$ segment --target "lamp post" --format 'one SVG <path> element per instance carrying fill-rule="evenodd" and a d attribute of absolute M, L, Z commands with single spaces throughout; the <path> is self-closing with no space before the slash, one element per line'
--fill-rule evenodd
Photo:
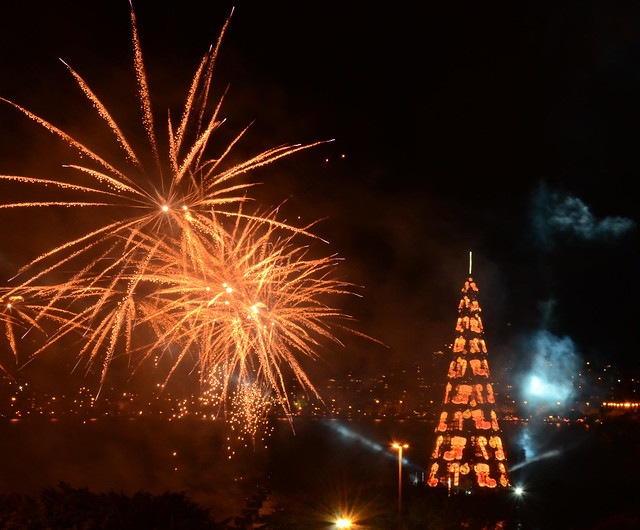
<path fill-rule="evenodd" d="M 402 510 L 401 496 L 402 488 L 402 456 L 403 448 L 407 448 L 410 446 L 407 444 L 394 443 L 392 447 L 398 451 L 398 529 L 402 528 L 401 522 Z"/>

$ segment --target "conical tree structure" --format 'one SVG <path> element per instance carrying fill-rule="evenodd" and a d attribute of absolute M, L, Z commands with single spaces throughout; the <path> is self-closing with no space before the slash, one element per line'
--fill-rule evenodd
<path fill-rule="evenodd" d="M 459 314 L 447 377 L 446 389 L 438 424 L 436 428 L 436 439 L 429 466 L 428 485 L 433 487 L 442 486 L 452 489 L 469 491 L 483 489 L 490 489 L 509 486 L 506 456 L 496 415 L 494 390 L 487 358 L 487 348 L 483 335 L 483 327 L 477 287 L 472 277 L 468 277 L 462 289 L 458 310 Z"/>

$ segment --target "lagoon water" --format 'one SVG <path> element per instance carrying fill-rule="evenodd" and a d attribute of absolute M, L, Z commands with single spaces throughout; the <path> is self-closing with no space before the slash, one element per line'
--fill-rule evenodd
<path fill-rule="evenodd" d="M 63 419 L 56 421 L 28 419 L 0 422 L 0 445 L 3 461 L 0 467 L 0 493 L 23 493 L 37 495 L 43 488 L 56 486 L 60 481 L 97 492 L 109 491 L 161 493 L 167 491 L 185 492 L 192 500 L 211 509 L 218 519 L 240 514 L 248 495 L 258 487 L 265 487 L 293 503 L 308 503 L 323 496 L 328 491 L 348 490 L 363 485 L 389 487 L 397 484 L 397 454 L 390 449 L 391 442 L 402 441 L 411 445 L 404 453 L 403 473 L 408 482 L 425 472 L 434 437 L 432 422 L 412 420 L 387 420 L 297 419 L 292 426 L 285 420 L 275 422 L 267 447 L 240 450 L 230 459 L 225 427 L 215 421 L 186 419 L 175 421 L 145 418 L 128 419 L 106 417 L 90 421 Z M 628 485 L 639 476 L 640 431 L 636 420 L 594 426 L 539 423 L 501 425 L 513 483 L 523 484 L 533 506 L 540 506 L 542 510 L 565 509 L 567 513 L 579 511 L 580 518 L 593 520 L 604 519 L 633 504 L 635 495 Z"/>

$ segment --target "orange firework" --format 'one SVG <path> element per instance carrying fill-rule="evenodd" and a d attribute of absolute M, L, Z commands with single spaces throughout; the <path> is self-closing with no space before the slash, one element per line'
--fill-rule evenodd
<path fill-rule="evenodd" d="M 312 145 L 286 145 L 272 148 L 235 165 L 226 164 L 230 152 L 246 131 L 242 131 L 216 158 L 207 158 L 207 148 L 213 133 L 219 129 L 224 121 L 219 116 L 223 98 L 207 113 L 213 70 L 221 40 L 228 23 L 224 26 L 217 44 L 203 58 L 193 78 L 179 122 L 174 123 L 169 115 L 166 137 L 167 152 L 161 156 L 134 14 L 131 10 L 136 74 L 139 86 L 138 93 L 143 111 L 143 124 L 146 129 L 153 160 L 150 168 L 145 165 L 105 106 L 82 78 L 70 66 L 66 66 L 111 133 L 124 155 L 111 162 L 104 159 L 93 149 L 44 119 L 15 103 L 1 98 L 77 150 L 86 164 L 70 163 L 65 165 L 67 172 L 64 178 L 48 179 L 16 175 L 0 175 L 0 180 L 48 189 L 62 194 L 60 199 L 3 203 L 0 208 L 98 208 L 108 211 L 107 222 L 91 231 L 49 250 L 23 267 L 18 274 L 31 274 L 22 284 L 32 284 L 49 273 L 62 270 L 63 265 L 87 254 L 105 256 L 130 254 L 140 238 L 153 233 L 157 237 L 170 233 L 179 237 L 184 226 L 186 211 L 191 219 L 215 209 L 234 215 L 238 211 L 233 207 L 246 200 L 245 191 L 252 185 L 237 181 L 241 175 Z M 126 259 L 120 265 L 130 265 Z"/>
<path fill-rule="evenodd" d="M 145 298 L 146 316 L 138 321 L 154 323 L 158 340 L 155 350 L 169 343 L 181 346 L 172 370 L 195 349 L 202 379 L 214 368 L 223 367 L 225 393 L 231 382 L 236 386 L 261 381 L 272 391 L 288 413 L 289 407 L 286 391 L 287 374 L 292 375 L 301 385 L 317 394 L 300 363 L 301 358 L 314 358 L 316 349 L 321 341 L 338 341 L 331 329 L 348 317 L 328 303 L 336 295 L 352 294 L 351 286 L 333 277 L 332 273 L 338 261 L 335 256 L 312 257 L 312 249 L 299 244 L 297 240 L 306 236 L 279 229 L 272 214 L 258 220 L 239 217 L 228 231 L 220 228 L 216 237 L 210 240 L 198 239 L 199 247 L 188 254 L 179 251 L 177 244 L 148 242 L 154 246 L 155 263 L 140 280 L 155 285 L 152 295 Z M 213 221 L 210 225 L 221 227 L 221 223 Z M 266 224 L 264 218 L 275 221 Z"/>
<path fill-rule="evenodd" d="M 40 328 L 48 321 L 56 323 L 56 329 L 32 355 L 36 355 L 66 337 L 81 331 L 82 340 L 78 357 L 90 366 L 99 365 L 103 382 L 116 355 L 132 355 L 140 362 L 164 356 L 171 358 L 167 381 L 178 367 L 194 358 L 203 389 L 214 372 L 220 375 L 222 403 L 233 394 L 237 403 L 249 399 L 263 412 L 272 398 L 290 415 L 287 382 L 292 379 L 317 396 L 317 392 L 303 368 L 302 358 L 315 358 L 320 341 L 336 341 L 332 327 L 349 318 L 329 303 L 332 296 L 352 293 L 351 286 L 331 277 L 338 260 L 333 256 L 317 256 L 308 228 L 295 228 L 277 220 L 277 210 L 265 213 L 248 213 L 242 206 L 251 185 L 237 179 L 247 172 L 313 145 L 285 145 L 266 150 L 240 163 L 228 164 L 229 155 L 246 128 L 213 159 L 206 153 L 211 138 L 224 122 L 220 117 L 222 98 L 210 109 L 208 105 L 214 65 L 228 19 L 216 44 L 203 58 L 193 78 L 180 119 L 175 123 L 169 115 L 164 142 L 158 139 L 134 14 L 132 9 L 133 44 L 139 96 L 152 164 L 145 164 L 105 106 L 77 72 L 65 65 L 112 135 L 123 155 L 112 161 L 102 158 L 93 148 L 17 104 L 4 100 L 79 152 L 84 162 L 67 164 L 68 178 L 48 179 L 15 175 L 0 175 L 0 180 L 40 188 L 54 189 L 60 198 L 0 204 L 5 209 L 72 207 L 100 209 L 109 213 L 104 223 L 43 253 L 18 270 L 19 287 L 4 290 L 2 319 L 13 351 L 17 357 L 15 325 Z M 30 301 L 22 312 L 10 311 L 10 301 Z"/>
<path fill-rule="evenodd" d="M 28 288 L 0 289 L 0 322 L 4 327 L 5 335 L 17 362 L 19 356 L 18 347 L 18 340 L 30 332 L 34 333 L 38 332 L 42 336 L 47 338 L 51 323 L 56 326 L 64 326 L 76 328 L 76 324 L 69 325 L 75 314 L 51 304 L 52 299 L 55 295 L 56 287 L 41 287 L 39 288 Z M 7 370 L 0 364 L 0 369 Z"/>

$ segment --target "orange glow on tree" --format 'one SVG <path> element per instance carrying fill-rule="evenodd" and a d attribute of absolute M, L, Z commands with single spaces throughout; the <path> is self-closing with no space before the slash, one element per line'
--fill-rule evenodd
<path fill-rule="evenodd" d="M 505 452 L 495 409 L 494 383 L 490 381 L 490 373 L 487 355 L 487 346 L 483 337 L 484 329 L 480 316 L 481 308 L 478 299 L 479 290 L 473 278 L 468 277 L 462 289 L 455 329 L 455 335 L 446 377 L 445 392 L 436 432 L 435 447 L 431 455 L 427 484 L 432 487 L 440 486 L 466 490 L 494 488 L 509 486 Z"/>

